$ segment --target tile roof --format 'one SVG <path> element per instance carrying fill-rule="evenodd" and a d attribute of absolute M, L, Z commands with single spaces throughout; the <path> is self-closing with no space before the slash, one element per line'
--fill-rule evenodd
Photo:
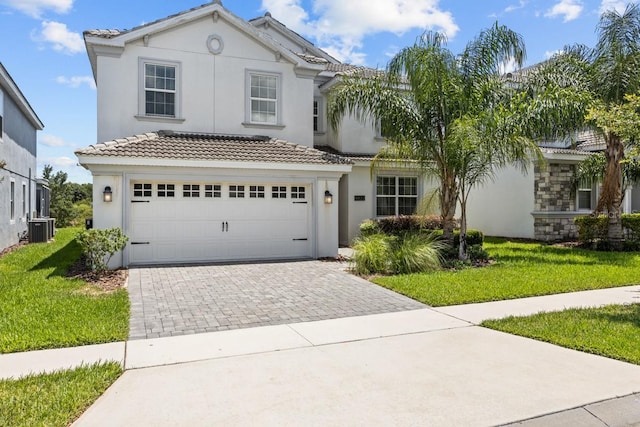
<path fill-rule="evenodd" d="M 315 146 L 314 148 L 321 151 L 331 154 L 340 156 L 349 159 L 353 161 L 370 161 L 374 158 L 376 154 L 358 153 L 344 153 L 337 150 L 330 146 L 326 145 L 319 146 Z"/>
<path fill-rule="evenodd" d="M 205 161 L 264 162 L 302 164 L 353 164 L 351 160 L 345 157 L 289 142 L 263 136 L 246 136 L 159 131 L 92 145 L 84 149 L 76 151 L 76 155 L 93 156 L 124 157 L 159 159 L 167 159 Z"/>
<path fill-rule="evenodd" d="M 567 154 L 578 155 L 587 156 L 593 153 L 587 151 L 571 149 L 557 148 L 547 148 L 541 147 L 541 151 L 544 153 L 553 154 Z"/>

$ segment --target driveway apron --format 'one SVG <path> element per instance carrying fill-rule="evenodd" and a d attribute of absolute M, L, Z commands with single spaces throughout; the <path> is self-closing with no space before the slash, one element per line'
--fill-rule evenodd
<path fill-rule="evenodd" d="M 128 286 L 131 303 L 130 339 L 155 338 L 261 326 L 313 321 L 401 311 L 424 308 L 422 304 L 345 272 L 343 264 L 334 262 L 304 261 L 296 262 L 220 265 L 197 265 L 130 268 Z"/>

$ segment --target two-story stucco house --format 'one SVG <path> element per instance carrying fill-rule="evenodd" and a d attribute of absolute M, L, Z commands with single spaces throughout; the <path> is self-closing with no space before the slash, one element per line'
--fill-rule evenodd
<path fill-rule="evenodd" d="M 339 243 L 347 243 L 358 233 L 358 224 L 366 217 L 412 212 L 417 203 L 420 183 L 416 172 L 397 175 L 389 171 L 372 181 L 369 175 L 370 158 L 383 144 L 373 128 L 347 118 L 338 134 L 331 131 L 325 119 L 327 92 L 340 74 L 356 68 L 341 63 L 267 14 L 248 22 L 225 9 L 218 0 L 197 8 L 126 31 L 104 30 L 85 31 L 84 38 L 97 86 L 98 143 L 76 152 L 81 164 L 93 173 L 95 228 L 122 227 L 131 240 L 116 265 L 288 258 L 314 258 L 336 256 Z"/>
<path fill-rule="evenodd" d="M 35 178 L 37 163 L 36 157 L 37 151 L 37 131 L 43 129 L 43 124 L 4 66 L 0 62 L 0 162 L 4 162 L 4 168 L 0 168 L 0 250 L 18 243 L 20 238 L 27 233 L 28 223 L 36 207 L 36 182 Z"/>

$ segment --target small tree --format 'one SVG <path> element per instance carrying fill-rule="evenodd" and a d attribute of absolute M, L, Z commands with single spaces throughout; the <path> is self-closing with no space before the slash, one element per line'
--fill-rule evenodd
<path fill-rule="evenodd" d="M 80 232 L 76 238 L 81 247 L 89 265 L 96 273 L 101 274 L 108 270 L 108 265 L 112 257 L 115 253 L 124 249 L 128 240 L 119 227 L 114 227 L 109 229 L 91 229 Z"/>

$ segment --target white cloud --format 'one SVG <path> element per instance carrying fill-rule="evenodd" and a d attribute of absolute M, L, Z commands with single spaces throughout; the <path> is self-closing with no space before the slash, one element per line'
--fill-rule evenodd
<path fill-rule="evenodd" d="M 527 3 L 525 0 L 520 0 L 518 4 L 511 5 L 507 6 L 504 10 L 505 13 L 510 13 L 515 11 L 519 9 L 521 9 L 525 7 Z"/>
<path fill-rule="evenodd" d="M 30 16 L 39 19 L 45 10 L 51 10 L 59 14 L 63 14 L 68 12 L 72 8 L 74 0 L 1 0 L 1 2 Z"/>
<path fill-rule="evenodd" d="M 600 9 L 600 13 L 603 13 L 610 10 L 615 10 L 620 13 L 624 12 L 628 3 L 628 2 L 623 1 L 619 0 L 602 0 L 601 6 Z"/>
<path fill-rule="evenodd" d="M 562 50 L 555 50 L 553 51 L 545 51 L 545 59 L 549 59 L 558 54 L 562 52 Z"/>
<path fill-rule="evenodd" d="M 57 83 L 68 86 L 72 88 L 77 88 L 84 84 L 85 84 L 90 88 L 94 90 L 96 89 L 96 85 L 93 77 L 89 76 L 73 76 L 71 77 L 59 76 L 55 79 Z"/>
<path fill-rule="evenodd" d="M 584 8 L 583 3 L 579 0 L 561 0 L 545 13 L 545 16 L 548 17 L 553 18 L 561 16 L 563 17 L 563 22 L 568 22 L 577 19 L 581 14 Z"/>
<path fill-rule="evenodd" d="M 44 165 L 47 164 L 51 165 L 55 169 L 62 169 L 77 166 L 79 160 L 64 156 L 57 157 L 49 157 L 39 158 L 39 163 Z"/>
<path fill-rule="evenodd" d="M 61 138 L 53 135 L 47 134 L 41 134 L 38 139 L 38 142 L 46 146 L 51 147 L 61 147 L 69 145 Z"/>
<path fill-rule="evenodd" d="M 52 21 L 43 21 L 41 25 L 42 29 L 41 33 L 33 36 L 34 40 L 50 43 L 53 45 L 53 49 L 59 52 L 71 55 L 79 53 L 84 50 L 84 43 L 80 33 L 69 31 L 66 24 Z"/>
<path fill-rule="evenodd" d="M 311 19 L 302 6 L 302 0 L 262 0 L 262 8 L 271 12 L 273 16 L 293 30 L 305 35 L 315 37 L 322 48 L 335 57 L 358 64 L 364 62 L 365 57 L 361 50 L 363 37 L 382 32 L 390 32 L 400 35 L 412 29 L 430 29 L 443 32 L 449 37 L 454 37 L 459 30 L 451 13 L 438 8 L 439 0 L 312 0 L 312 8 L 315 18 Z"/>

